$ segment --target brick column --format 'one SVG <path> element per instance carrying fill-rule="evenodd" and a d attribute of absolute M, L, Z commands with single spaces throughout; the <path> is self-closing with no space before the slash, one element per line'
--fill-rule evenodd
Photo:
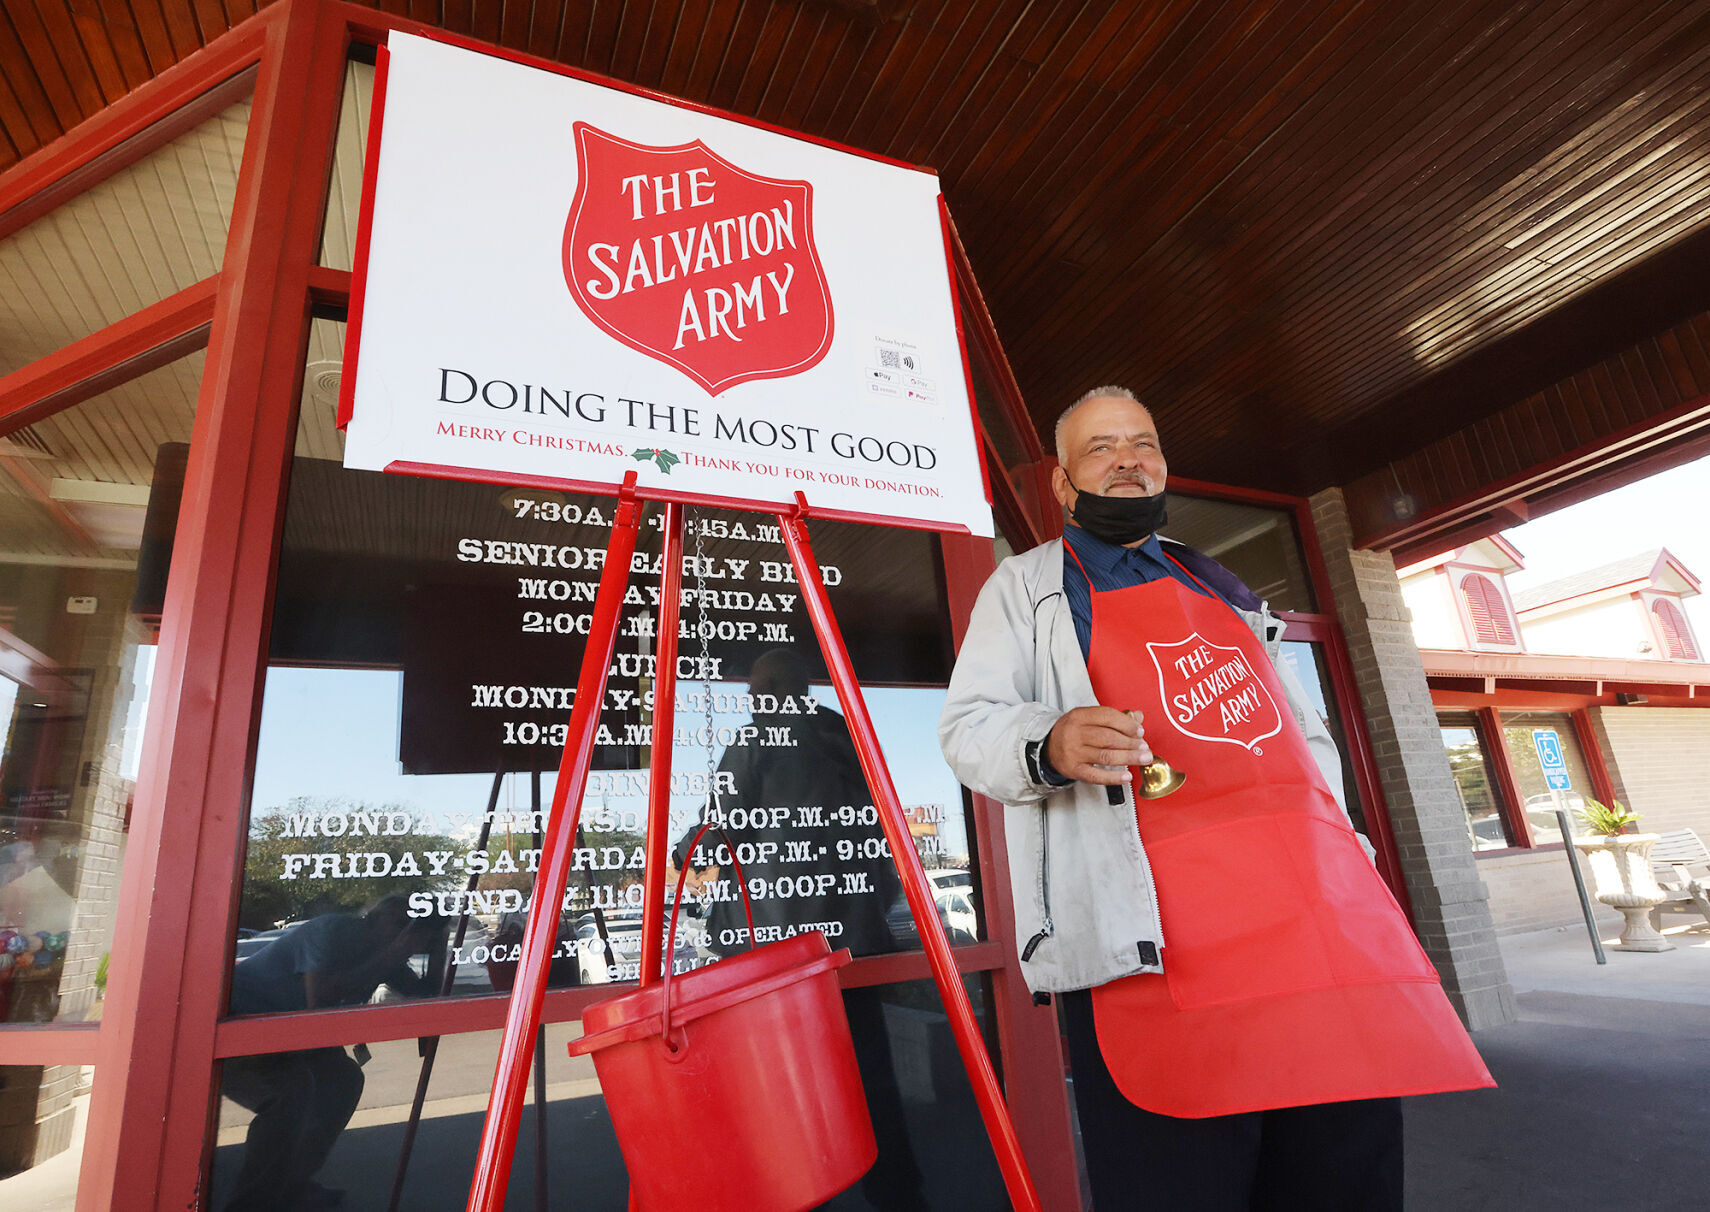
<path fill-rule="evenodd" d="M 1463 808 L 1451 774 L 1392 557 L 1387 552 L 1355 550 L 1341 489 L 1329 489 L 1311 498 L 1313 516 L 1358 688 L 1420 941 L 1441 975 L 1446 992 L 1469 1028 L 1478 1029 L 1513 1021 L 1516 1015 L 1513 995 L 1498 948 L 1486 889 L 1475 864 Z"/>

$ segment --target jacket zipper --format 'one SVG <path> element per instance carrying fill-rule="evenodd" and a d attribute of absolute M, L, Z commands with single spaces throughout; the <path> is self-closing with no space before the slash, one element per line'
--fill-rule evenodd
<path fill-rule="evenodd" d="M 1124 797 L 1134 834 L 1141 863 L 1144 869 L 1146 889 L 1153 920 L 1156 925 L 1157 937 L 1157 946 L 1161 952 L 1164 943 L 1161 916 L 1157 900 L 1155 881 L 1139 830 L 1137 804 L 1133 797 L 1131 786 L 1124 786 Z"/>
<path fill-rule="evenodd" d="M 1020 954 L 1020 959 L 1025 962 L 1030 959 L 1037 947 L 1055 932 L 1049 905 L 1049 871 L 1048 862 L 1049 840 L 1049 815 L 1042 804 L 1039 809 L 1041 830 L 1040 851 L 1041 855 L 1039 880 L 1041 893 L 1042 929 L 1030 938 Z"/>

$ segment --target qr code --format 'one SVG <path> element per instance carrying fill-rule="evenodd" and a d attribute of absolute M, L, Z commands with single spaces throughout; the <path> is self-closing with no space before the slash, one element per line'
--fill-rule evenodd
<path fill-rule="evenodd" d="M 880 366 L 886 369 L 900 369 L 902 365 L 901 355 L 899 351 L 879 346 L 877 353 Z"/>

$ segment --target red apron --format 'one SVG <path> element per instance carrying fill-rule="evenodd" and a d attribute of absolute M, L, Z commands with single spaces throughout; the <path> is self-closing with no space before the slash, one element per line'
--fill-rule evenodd
<path fill-rule="evenodd" d="M 1179 1117 L 1202 1117 L 1297 1105 L 1494 1086 L 1400 909 L 1367 858 L 1309 751 L 1274 669 L 1255 635 L 1227 605 L 1168 578 L 1121 590 L 1092 593 L 1089 674 L 1100 704 L 1144 711 L 1144 734 L 1154 754 L 1188 776 L 1182 788 L 1160 800 L 1135 799 L 1138 827 L 1152 868 L 1164 933 L 1164 973 L 1121 978 L 1092 990 L 1100 1050 L 1122 1094 L 1143 1109 Z"/>

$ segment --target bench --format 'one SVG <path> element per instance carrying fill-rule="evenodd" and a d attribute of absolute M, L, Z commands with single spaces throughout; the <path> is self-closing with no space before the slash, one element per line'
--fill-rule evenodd
<path fill-rule="evenodd" d="M 1667 898 L 1651 911 L 1652 926 L 1660 929 L 1660 916 L 1663 912 L 1698 913 L 1710 924 L 1710 851 L 1694 830 L 1689 828 L 1661 833 L 1649 852 L 1655 879 Z"/>

